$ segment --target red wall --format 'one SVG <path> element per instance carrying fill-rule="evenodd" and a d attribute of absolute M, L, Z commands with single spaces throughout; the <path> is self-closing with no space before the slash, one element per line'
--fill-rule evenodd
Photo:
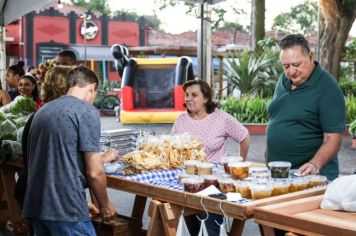
<path fill-rule="evenodd" d="M 34 31 L 33 38 L 34 36 L 33 48 L 34 56 L 33 60 L 35 61 L 36 53 L 36 47 L 37 43 L 41 43 L 46 42 L 53 41 L 58 43 L 69 44 L 69 20 L 67 17 L 45 16 L 40 16 L 36 15 L 34 18 Z"/>
<path fill-rule="evenodd" d="M 108 24 L 108 45 L 119 44 L 124 44 L 128 46 L 139 46 L 139 24 L 135 22 L 113 21 L 109 21 Z"/>

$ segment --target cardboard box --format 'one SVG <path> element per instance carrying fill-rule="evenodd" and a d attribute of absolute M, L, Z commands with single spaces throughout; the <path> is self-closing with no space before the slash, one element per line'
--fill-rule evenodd
<path fill-rule="evenodd" d="M 139 222 L 136 219 L 129 217 L 121 215 L 117 215 L 111 222 L 102 222 L 100 217 L 92 220 L 95 229 L 98 236 L 139 236 L 141 231 Z"/>

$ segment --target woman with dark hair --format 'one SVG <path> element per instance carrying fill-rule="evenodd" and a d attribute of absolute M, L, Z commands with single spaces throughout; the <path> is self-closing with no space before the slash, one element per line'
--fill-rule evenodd
<path fill-rule="evenodd" d="M 12 101 L 19 95 L 18 88 L 18 86 L 19 78 L 25 74 L 25 72 L 23 68 L 24 64 L 24 62 L 23 61 L 19 61 L 16 65 L 13 65 L 8 68 L 6 74 L 6 81 L 8 85 L 11 89 L 8 92 Z"/>
<path fill-rule="evenodd" d="M 187 112 L 178 117 L 172 129 L 172 134 L 188 133 L 194 137 L 203 140 L 208 162 L 218 163 L 226 153 L 225 149 L 227 138 L 231 138 L 240 144 L 240 155 L 244 160 L 246 159 L 249 147 L 249 137 L 248 130 L 231 115 L 217 108 L 217 103 L 213 101 L 212 94 L 212 90 L 207 82 L 202 80 L 192 80 L 187 82 L 183 85 L 183 89 L 185 92 L 185 107 L 187 108 Z M 209 216 L 205 223 L 209 235 L 219 235 L 220 227 L 216 222 L 221 224 L 223 220 L 223 216 L 213 214 L 209 214 Z M 184 217 L 191 235 L 198 235 L 200 224 L 195 215 Z M 205 213 L 198 218 L 206 218 Z"/>
<path fill-rule="evenodd" d="M 28 73 L 19 78 L 18 87 L 18 91 L 19 95 L 26 97 L 31 98 L 36 102 L 36 109 L 39 109 L 43 102 L 42 101 L 40 98 L 39 93 L 37 87 L 36 79 L 32 74 Z"/>

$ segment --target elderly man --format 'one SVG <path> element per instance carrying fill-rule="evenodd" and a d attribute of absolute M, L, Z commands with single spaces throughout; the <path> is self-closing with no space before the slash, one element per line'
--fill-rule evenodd
<path fill-rule="evenodd" d="M 287 36 L 279 42 L 280 51 L 280 60 L 283 65 L 284 72 L 280 77 L 276 87 L 273 99 L 268 109 L 269 121 L 267 132 L 267 161 L 288 161 L 292 163 L 292 168 L 299 168 L 299 172 L 304 175 L 311 174 L 323 174 L 331 181 L 338 176 L 339 172 L 337 153 L 340 148 L 345 124 L 345 101 L 342 91 L 335 78 L 321 67 L 318 63 L 314 61 L 308 42 L 301 34 Z"/>

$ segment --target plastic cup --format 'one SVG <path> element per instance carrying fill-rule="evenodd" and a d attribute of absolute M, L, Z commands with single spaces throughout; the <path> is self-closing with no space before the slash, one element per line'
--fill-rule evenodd
<path fill-rule="evenodd" d="M 309 176 L 309 182 L 308 186 L 309 188 L 313 187 L 327 183 L 327 178 L 326 176 L 316 175 L 313 175 Z"/>
<path fill-rule="evenodd" d="M 235 192 L 234 180 L 230 178 L 229 178 L 218 179 L 219 183 L 220 191 L 226 194 L 226 193 L 231 192 Z"/>
<path fill-rule="evenodd" d="M 289 187 L 289 192 L 294 192 L 304 190 L 308 188 L 309 180 L 310 182 L 309 178 L 301 177 L 299 178 L 295 178 L 291 179 L 291 183 Z"/>
<path fill-rule="evenodd" d="M 253 185 L 251 186 L 250 186 L 252 198 L 254 200 L 262 199 L 264 198 L 271 197 L 273 187 L 268 185 Z"/>
<path fill-rule="evenodd" d="M 232 178 L 237 179 L 244 179 L 248 177 L 249 171 L 249 163 L 247 162 L 232 162 L 234 163 L 229 163 L 228 166 L 230 169 L 230 174 Z"/>
<path fill-rule="evenodd" d="M 184 191 L 192 193 L 195 193 L 200 191 L 203 190 L 203 186 L 204 180 L 200 178 L 197 178 L 192 177 L 188 178 L 184 178 L 182 179 L 182 183 L 184 187 Z"/>
<path fill-rule="evenodd" d="M 234 182 L 235 190 L 236 192 L 240 193 L 240 194 L 242 198 L 246 198 L 250 199 L 252 198 L 250 186 L 253 185 L 251 182 L 243 181 L 236 181 Z"/>
<path fill-rule="evenodd" d="M 275 182 L 271 183 L 272 187 L 273 187 L 271 196 L 276 196 L 284 194 L 287 194 L 289 191 L 290 183 L 287 181 L 273 181 Z"/>
<path fill-rule="evenodd" d="M 197 164 L 197 171 L 198 175 L 212 175 L 213 171 L 214 164 L 212 163 L 201 163 Z"/>
<path fill-rule="evenodd" d="M 226 174 L 230 174 L 230 168 L 228 166 L 229 163 L 236 162 L 242 162 L 243 160 L 244 159 L 240 156 L 226 156 L 221 159 L 221 161 L 220 161 L 224 168 L 224 170 Z"/>
<path fill-rule="evenodd" d="M 289 171 L 291 167 L 291 163 L 289 162 L 278 161 L 274 162 L 269 162 L 268 165 L 270 167 L 271 175 L 272 178 L 288 178 L 289 176 Z"/>
<path fill-rule="evenodd" d="M 193 174 L 193 175 L 197 174 L 197 165 L 201 163 L 200 161 L 194 160 L 186 160 L 188 161 L 184 161 L 184 163 L 185 169 L 187 174 Z"/>

